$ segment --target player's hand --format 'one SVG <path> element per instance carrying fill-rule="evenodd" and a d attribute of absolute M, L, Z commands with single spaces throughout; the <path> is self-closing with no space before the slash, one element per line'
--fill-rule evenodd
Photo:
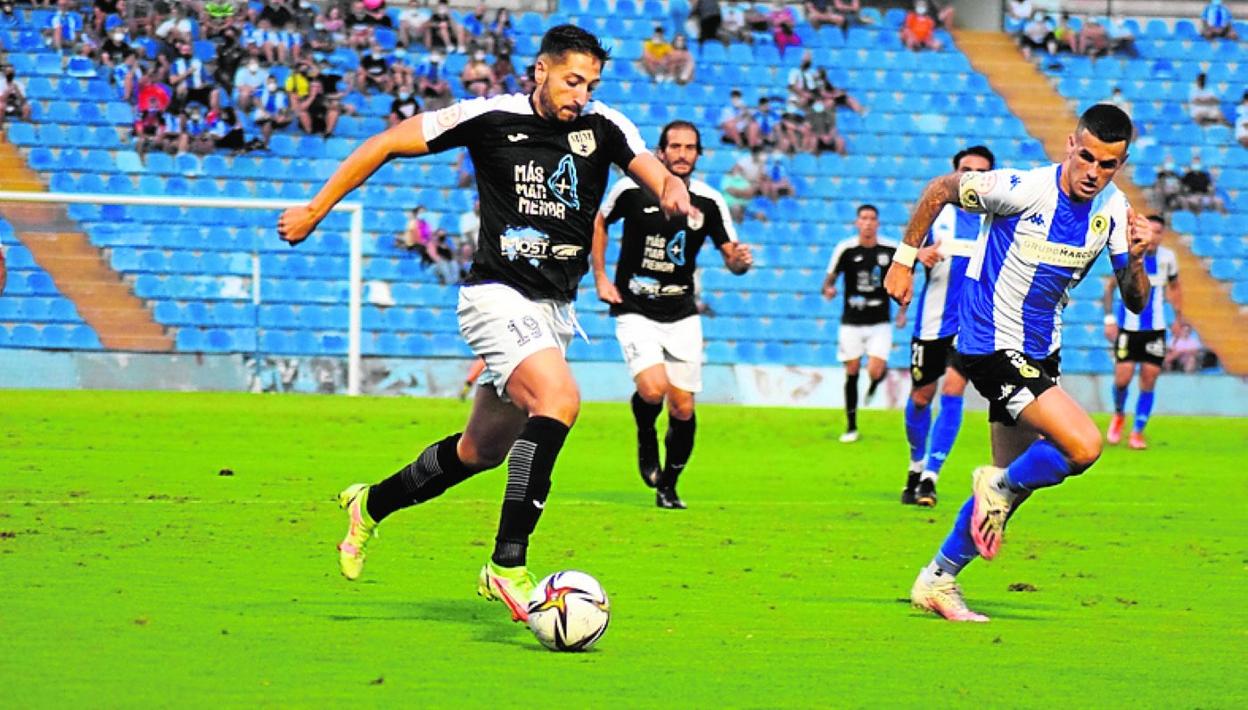
<path fill-rule="evenodd" d="M 886 275 L 884 284 L 888 295 L 903 306 L 908 306 L 912 298 L 913 292 L 913 270 L 893 261 Z"/>
<path fill-rule="evenodd" d="M 660 197 L 660 206 L 668 220 L 680 216 L 690 216 L 691 228 L 697 229 L 699 227 L 693 227 L 692 222 L 701 223 L 702 216 L 700 211 L 692 207 L 688 191 L 683 181 L 673 176 L 669 176 L 664 182 L 663 193 Z"/>
<path fill-rule="evenodd" d="M 903 308 L 898 310 L 898 313 L 895 322 L 897 328 L 900 329 L 905 328 L 908 318 L 907 313 L 907 309 Z"/>
<path fill-rule="evenodd" d="M 306 205 L 285 209 L 279 218 L 277 230 L 280 238 L 293 246 L 304 240 L 315 228 L 320 221 L 314 214 L 311 208 Z"/>
<path fill-rule="evenodd" d="M 737 275 L 741 275 L 747 272 L 753 264 L 754 260 L 751 249 L 748 245 L 738 243 L 733 246 L 733 252 L 729 259 L 727 266 L 731 272 Z"/>
<path fill-rule="evenodd" d="M 1147 217 L 1138 213 L 1132 208 L 1128 208 L 1128 231 L 1127 236 L 1129 259 L 1137 261 L 1141 260 L 1148 248 L 1151 238 L 1151 228 Z"/>
<path fill-rule="evenodd" d="M 939 252 L 940 240 L 936 240 L 933 244 L 918 250 L 917 256 L 917 260 L 929 269 L 944 258 Z"/>
<path fill-rule="evenodd" d="M 1106 323 L 1103 330 L 1105 337 L 1111 344 L 1116 342 L 1118 335 L 1118 328 L 1116 323 Z"/>
<path fill-rule="evenodd" d="M 599 299 L 604 302 L 610 304 L 618 304 L 622 303 L 622 298 L 617 288 L 613 282 L 604 276 L 595 278 L 596 291 Z"/>
<path fill-rule="evenodd" d="M 837 291 L 836 287 L 833 285 L 831 286 L 827 286 L 823 288 L 822 292 L 823 298 L 830 300 L 836 297 Z"/>

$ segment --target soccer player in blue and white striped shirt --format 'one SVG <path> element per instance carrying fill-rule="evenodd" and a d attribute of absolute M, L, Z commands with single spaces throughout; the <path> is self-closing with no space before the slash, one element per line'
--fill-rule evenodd
<path fill-rule="evenodd" d="M 1061 313 L 1069 294 L 1107 245 L 1125 306 L 1137 313 L 1144 309 L 1150 285 L 1143 259 L 1149 243 L 1149 220 L 1137 215 L 1111 181 L 1126 160 L 1134 125 L 1125 112 L 1107 103 L 1086 110 L 1067 142 L 1067 154 L 1061 163 L 1027 171 L 1006 170 L 950 174 L 931 181 L 920 198 L 885 282 L 890 295 L 905 305 L 913 294 L 913 260 L 940 210 L 949 203 L 989 215 L 968 268 L 960 308 L 958 348 L 967 377 L 989 401 L 994 466 L 979 467 L 973 474 L 973 493 L 959 513 L 954 528 L 931 563 L 922 569 L 911 591 L 912 603 L 954 621 L 988 621 L 988 617 L 968 609 L 954 577 L 978 555 L 990 560 L 998 554 L 1007 521 L 1014 509 L 1034 492 L 1086 471 L 1099 457 L 1103 446 L 1099 429 L 1082 407 L 1060 387 Z"/>
<path fill-rule="evenodd" d="M 1177 258 L 1171 250 L 1161 245 L 1166 221 L 1159 215 L 1150 215 L 1150 243 L 1143 262 L 1152 286 L 1145 307 L 1139 314 L 1131 313 L 1120 300 L 1115 306 L 1113 282 L 1107 279 L 1104 297 L 1106 337 L 1114 344 L 1115 366 L 1113 396 L 1115 412 L 1106 435 L 1109 444 L 1119 444 L 1125 420 L 1124 410 L 1129 386 L 1138 362 L 1140 373 L 1140 388 L 1129 446 L 1133 449 L 1147 448 L 1143 433 L 1153 408 L 1155 383 L 1160 373 L 1166 350 L 1166 321 L 1165 304 L 1168 299 L 1174 311 L 1176 330 L 1181 322 L 1182 294 L 1178 278 Z"/>
<path fill-rule="evenodd" d="M 959 316 L 958 306 L 966 270 L 978 239 L 983 216 L 947 204 L 938 215 L 916 258 L 926 267 L 926 282 L 918 298 L 914 332 L 911 342 L 911 394 L 905 410 L 905 426 L 910 449 L 910 463 L 901 503 L 932 507 L 937 503 L 936 486 L 940 470 L 956 438 L 962 419 L 963 394 L 967 383 L 954 348 Z M 993 169 L 995 162 L 992 152 L 981 144 L 960 151 L 952 158 L 955 173 L 981 172 Z M 944 378 L 940 410 L 933 429 L 931 403 L 942 374 Z M 929 430 L 931 434 L 930 452 L 928 448 Z"/>

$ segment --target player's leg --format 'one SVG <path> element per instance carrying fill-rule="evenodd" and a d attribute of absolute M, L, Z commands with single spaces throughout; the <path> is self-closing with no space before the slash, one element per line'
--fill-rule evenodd
<path fill-rule="evenodd" d="M 933 426 L 930 445 L 925 467 L 920 480 L 917 501 L 919 505 L 932 507 L 937 503 L 936 486 L 942 468 L 958 435 L 962 421 L 964 397 L 967 380 L 956 366 L 950 366 L 945 371 L 944 381 L 941 390 L 940 407 Z"/>
<path fill-rule="evenodd" d="M 636 389 L 631 399 L 631 407 L 637 429 L 638 470 L 645 485 L 653 488 L 660 474 L 661 467 L 659 447 L 655 424 L 661 411 L 664 398 L 670 386 L 664 366 L 663 335 L 659 325 L 640 314 L 621 314 L 616 320 L 616 336 Z"/>
<path fill-rule="evenodd" d="M 931 405 L 937 386 L 936 380 L 919 385 L 912 382 L 911 394 L 907 401 L 904 416 L 905 428 L 910 451 L 910 460 L 907 472 L 907 480 L 901 496 L 901 503 L 914 505 L 917 501 L 917 490 L 925 464 L 928 437 L 931 427 L 932 416 Z M 921 346 L 916 342 L 912 348 Z"/>
<path fill-rule="evenodd" d="M 670 509 L 685 509 L 685 505 L 676 492 L 676 485 L 690 458 L 694 447 L 696 427 L 696 417 L 694 409 L 694 393 L 673 385 L 668 391 L 667 400 L 669 418 L 667 431 L 664 442 L 665 452 L 665 461 L 662 473 L 657 483 L 656 500 L 658 507 Z"/>
<path fill-rule="evenodd" d="M 492 387 L 480 387 L 477 393 L 465 432 L 451 435 L 429 446 L 414 460 L 386 479 L 374 485 L 354 484 L 339 494 L 339 504 L 347 510 L 350 518 L 348 532 L 339 546 L 341 572 L 349 579 L 357 579 L 362 571 L 366 546 L 376 526 L 387 517 L 398 510 L 428 501 L 475 474 L 496 466 L 503 460 L 526 419 L 524 412 L 501 399 Z"/>
<path fill-rule="evenodd" d="M 869 380 L 869 384 L 865 400 L 868 404 L 872 401 L 880 385 L 887 375 L 887 352 L 881 357 L 869 351 L 868 365 L 867 369 Z"/>
<path fill-rule="evenodd" d="M 1109 425 L 1106 436 L 1107 443 L 1115 445 L 1120 441 L 1125 421 L 1125 406 L 1128 395 L 1130 381 L 1134 374 L 1135 362 L 1126 359 L 1125 344 L 1121 342 L 1115 353 L 1118 359 L 1115 365 L 1113 383 L 1113 396 L 1114 412 Z M 1125 341 L 1127 335 L 1124 331 L 1119 335 L 1120 341 Z"/>
<path fill-rule="evenodd" d="M 661 466 L 656 426 L 657 419 L 663 408 L 663 402 L 670 389 L 665 368 L 661 362 L 650 366 L 638 373 L 634 379 L 636 389 L 631 399 L 631 407 L 637 429 L 638 455 L 638 468 L 644 483 L 651 488 L 655 487 L 660 476 Z"/>
<path fill-rule="evenodd" d="M 1161 365 L 1150 362 L 1145 362 L 1140 364 L 1140 375 L 1139 380 L 1140 392 L 1137 400 L 1132 435 L 1131 433 L 1129 444 L 1132 449 L 1143 449 L 1147 447 L 1143 434 L 1145 428 L 1150 418 L 1154 403 L 1156 382 L 1161 372 Z"/>
<path fill-rule="evenodd" d="M 859 437 L 857 425 L 858 389 L 858 382 L 861 365 L 860 357 L 842 360 L 845 370 L 844 392 L 846 423 L 846 431 L 840 438 L 841 443 L 849 443 L 856 442 Z"/>

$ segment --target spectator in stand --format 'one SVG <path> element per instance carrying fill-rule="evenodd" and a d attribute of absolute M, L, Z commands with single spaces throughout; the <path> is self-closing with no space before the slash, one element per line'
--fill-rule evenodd
<path fill-rule="evenodd" d="M 213 62 L 215 68 L 212 74 L 213 80 L 226 95 L 232 95 L 234 78 L 239 69 L 248 59 L 248 53 L 238 41 L 239 31 L 232 26 L 226 28 L 218 35 L 220 39 Z"/>
<path fill-rule="evenodd" d="M 510 50 L 502 50 L 496 56 L 492 69 L 495 79 L 494 93 L 517 93 L 520 89 L 516 69 L 512 61 Z"/>
<path fill-rule="evenodd" d="M 209 122 L 209 131 L 216 149 L 230 151 L 236 155 L 246 151 L 247 145 L 244 129 L 234 107 L 225 107 L 219 112 L 210 115 Z"/>
<path fill-rule="evenodd" d="M 122 99 L 127 103 L 138 104 L 136 95 L 139 81 L 145 72 L 139 62 L 137 53 L 132 53 L 126 57 L 123 64 L 115 67 L 110 79 L 113 83 L 122 86 Z"/>
<path fill-rule="evenodd" d="M 1202 11 L 1200 24 L 1202 36 L 1206 39 L 1222 39 L 1237 40 L 1238 36 L 1234 27 L 1232 12 L 1219 0 L 1212 0 Z"/>
<path fill-rule="evenodd" d="M 155 37 L 171 45 L 175 45 L 181 42 L 194 42 L 193 32 L 194 28 L 194 20 L 192 16 L 193 9 L 188 2 L 177 6 L 176 14 L 171 14 L 158 25 L 153 33 Z"/>
<path fill-rule="evenodd" d="M 382 28 L 394 31 L 393 21 L 388 14 L 385 0 L 363 0 L 363 10 L 362 21 L 373 29 Z"/>
<path fill-rule="evenodd" d="M 338 98 L 330 89 L 336 89 L 336 81 L 330 82 L 322 79 L 321 67 L 314 62 L 307 67 L 309 86 L 307 95 L 296 101 L 298 119 L 305 134 L 331 136 L 342 112 Z"/>
<path fill-rule="evenodd" d="M 357 74 L 356 85 L 360 91 L 366 94 L 372 89 L 376 88 L 383 93 L 393 93 L 393 84 L 389 69 L 390 63 L 385 51 L 377 41 L 373 40 L 360 58 Z"/>
<path fill-rule="evenodd" d="M 1248 148 L 1248 91 L 1245 91 L 1241 98 L 1241 102 L 1235 107 L 1235 122 L 1234 126 L 1235 138 L 1241 146 Z"/>
<path fill-rule="evenodd" d="M 942 45 L 935 35 L 936 21 L 929 13 L 929 8 L 927 0 L 917 0 L 912 10 L 906 13 L 901 31 L 901 39 L 904 46 L 913 51 L 925 49 L 936 51 L 940 50 Z"/>
<path fill-rule="evenodd" d="M 1167 154 L 1161 167 L 1157 170 L 1153 187 L 1153 201 L 1162 206 L 1165 211 L 1171 211 L 1180 208 L 1183 189 L 1181 179 L 1176 162 L 1172 155 Z"/>
<path fill-rule="evenodd" d="M 274 76 L 269 76 L 264 86 L 256 97 L 253 120 L 261 128 L 263 146 L 267 147 L 273 131 L 288 126 L 295 118 L 289 97 L 279 86 Z"/>
<path fill-rule="evenodd" d="M 1225 213 L 1226 209 L 1222 198 L 1217 195 L 1212 177 L 1208 171 L 1204 169 L 1199 155 L 1193 155 L 1188 169 L 1181 178 L 1182 189 L 1181 202 L 1185 209 L 1195 212 L 1214 210 Z"/>
<path fill-rule="evenodd" d="M 1078 33 L 1078 44 L 1080 53 L 1094 58 L 1107 55 L 1111 49 L 1111 41 L 1106 27 L 1095 17 L 1088 17 L 1084 22 L 1082 27 Z"/>
<path fill-rule="evenodd" d="M 31 114 L 31 109 L 25 94 L 25 88 L 23 82 L 17 78 L 14 66 L 5 66 L 0 77 L 0 104 L 3 108 L 0 118 L 0 125 L 9 119 L 18 118 L 29 122 Z"/>
<path fill-rule="evenodd" d="M 511 20 L 510 11 L 504 7 L 497 10 L 493 21 L 488 28 L 488 43 L 487 51 L 498 54 L 505 50 L 509 53 L 514 49 L 516 33 Z"/>
<path fill-rule="evenodd" d="M 665 83 L 670 79 L 668 56 L 672 49 L 672 45 L 668 42 L 664 29 L 661 25 L 655 27 L 652 36 L 643 43 L 642 54 L 640 61 L 641 67 L 650 78 L 651 82 Z"/>
<path fill-rule="evenodd" d="M 484 3 L 479 3 L 473 12 L 465 16 L 459 25 L 459 42 L 461 46 L 469 48 L 480 47 L 491 52 L 491 38 L 489 32 L 491 28 L 487 15 L 488 10 Z"/>
<path fill-rule="evenodd" d="M 296 105 L 307 96 L 310 90 L 310 79 L 308 66 L 304 63 L 299 63 L 293 67 L 287 76 L 283 84 L 284 89 L 288 95 Z"/>
<path fill-rule="evenodd" d="M 475 167 L 472 161 L 470 153 L 465 149 L 460 152 L 456 160 L 457 186 L 461 188 L 468 188 L 473 186 L 475 182 Z"/>
<path fill-rule="evenodd" d="M 23 26 L 24 22 L 22 15 L 15 10 L 13 2 L 10 1 L 0 2 L 0 29 L 19 29 Z"/>
<path fill-rule="evenodd" d="M 465 211 L 459 218 L 459 227 L 458 240 L 461 245 L 470 245 L 474 250 L 478 240 L 481 223 L 480 216 L 480 203 L 479 199 L 474 199 L 473 206 L 469 211 Z"/>
<path fill-rule="evenodd" d="M 671 51 L 668 55 L 668 67 L 669 75 L 678 85 L 686 85 L 693 80 L 695 69 L 695 60 L 688 47 L 688 40 L 684 34 L 678 34 L 674 39 Z"/>
<path fill-rule="evenodd" d="M 181 126 L 182 144 L 178 147 L 182 151 L 189 151 L 202 156 L 211 153 L 215 147 L 215 142 L 211 133 L 209 123 L 203 116 L 203 110 L 199 105 L 190 104 L 181 116 Z"/>
<path fill-rule="evenodd" d="M 458 274 L 458 278 L 457 282 L 461 282 L 466 279 L 470 271 L 475 256 L 476 246 L 475 242 L 471 242 L 464 240 L 460 240 L 456 252 L 456 267 Z"/>
<path fill-rule="evenodd" d="M 155 80 L 153 73 L 149 71 L 141 74 L 138 79 L 135 98 L 136 104 L 142 110 L 149 110 L 153 108 L 163 111 L 170 105 L 172 94 L 167 86 Z"/>
<path fill-rule="evenodd" d="M 446 0 L 439 0 L 433 13 L 422 29 L 424 46 L 432 52 L 440 51 L 447 52 L 454 52 L 458 49 L 455 43 L 457 29 Z"/>
<path fill-rule="evenodd" d="M 797 20 L 792 10 L 784 4 L 784 0 L 773 0 L 772 9 L 768 16 L 774 43 L 782 56 L 788 47 L 801 45 L 801 39 L 796 35 L 795 30 Z"/>
<path fill-rule="evenodd" d="M 351 4 L 350 10 L 344 18 L 348 33 L 347 38 L 347 44 L 351 49 L 362 50 L 373 40 L 373 28 L 366 13 L 362 0 L 354 0 Z"/>
<path fill-rule="evenodd" d="M 720 0 L 693 0 L 691 4 L 691 17 L 697 21 L 699 28 L 699 46 L 704 45 L 707 40 L 719 39 L 719 29 L 723 22 L 723 15 L 720 4 Z"/>
<path fill-rule="evenodd" d="M 1191 373 L 1200 369 L 1203 349 L 1202 343 L 1188 323 L 1176 321 L 1174 328 L 1175 332 L 1175 338 L 1168 349 L 1163 361 L 1164 370 Z"/>
<path fill-rule="evenodd" d="M 1007 27 L 1014 26 L 1020 27 L 1030 20 L 1034 12 L 1031 0 L 1008 0 L 1007 5 L 1007 23 Z"/>
<path fill-rule="evenodd" d="M 755 195 L 754 189 L 738 168 L 734 165 L 720 183 L 720 189 L 733 220 L 739 223 L 745 220 L 746 214 L 746 207 L 748 203 Z"/>
<path fill-rule="evenodd" d="M 784 173 L 780 161 L 769 162 L 766 152 L 756 147 L 748 155 L 744 156 L 734 165 L 734 169 L 747 180 L 751 188 L 751 196 L 761 196 L 773 201 L 782 196 L 792 194 L 793 190 L 792 184 Z"/>
<path fill-rule="evenodd" d="M 203 11 L 200 20 L 200 29 L 201 37 L 205 39 L 212 39 L 221 35 L 227 28 L 234 29 L 237 33 L 238 28 L 235 20 L 237 9 L 232 2 L 223 1 L 221 2 L 204 2 L 202 6 Z"/>
<path fill-rule="evenodd" d="M 1055 55 L 1059 49 L 1056 35 L 1050 25 L 1049 20 L 1043 12 L 1037 10 L 1032 15 L 1030 20 L 1024 26 L 1018 36 L 1018 40 L 1022 51 L 1025 57 L 1030 59 L 1033 51 L 1040 50 L 1044 51 L 1051 55 Z"/>
<path fill-rule="evenodd" d="M 423 216 L 426 209 L 422 206 L 417 206 L 411 210 L 403 233 L 397 236 L 395 240 L 396 246 L 411 251 L 420 253 L 424 252 L 432 234 L 432 229 Z"/>
<path fill-rule="evenodd" d="M 832 25 L 844 30 L 848 30 L 848 16 L 839 12 L 841 3 L 835 3 L 831 0 L 805 0 L 804 5 L 806 19 L 816 30 L 825 25 Z"/>
<path fill-rule="evenodd" d="M 762 147 L 775 147 L 778 138 L 777 129 L 782 118 L 780 110 L 773 105 L 769 97 L 764 96 L 759 99 L 758 106 L 754 114 L 754 121 L 758 128 L 758 133 Z"/>
<path fill-rule="evenodd" d="M 806 109 L 817 100 L 821 84 L 819 71 L 813 67 L 813 53 L 808 49 L 803 51 L 799 67 L 794 68 L 788 73 L 789 106 L 799 109 Z"/>
<path fill-rule="evenodd" d="M 332 46 L 338 46 L 349 45 L 349 34 L 345 16 L 340 5 L 330 5 L 323 15 L 318 17 L 314 26 L 327 33 Z"/>
<path fill-rule="evenodd" d="M 196 102 L 212 110 L 218 110 L 221 96 L 213 83 L 202 61 L 194 56 L 191 44 L 182 42 L 178 49 L 179 54 L 172 64 L 171 69 L 170 83 L 173 88 L 175 101 L 180 107 L 189 102 Z"/>
<path fill-rule="evenodd" d="M 1120 52 L 1130 57 L 1139 57 L 1139 52 L 1135 45 L 1135 39 L 1134 35 L 1121 17 L 1106 17 L 1101 22 L 1106 31 L 1109 40 L 1110 50 L 1114 52 Z"/>
<path fill-rule="evenodd" d="M 266 21 L 271 28 L 276 31 L 284 30 L 294 24 L 295 16 L 284 0 L 262 0 L 262 7 L 257 18 Z"/>
<path fill-rule="evenodd" d="M 719 39 L 726 45 L 732 42 L 741 42 L 749 44 L 753 44 L 753 35 L 746 21 L 746 13 L 741 4 L 728 4 L 722 11 L 720 26 L 717 31 Z"/>
<path fill-rule="evenodd" d="M 470 60 L 464 65 L 460 78 L 465 91 L 474 96 L 483 97 L 489 95 L 495 84 L 496 80 L 491 67 L 486 61 L 486 55 L 483 49 L 478 48 L 473 50 Z"/>
<path fill-rule="evenodd" d="M 84 21 L 81 14 L 74 10 L 74 4 L 69 0 L 58 0 L 57 9 L 48 20 L 47 35 L 49 45 L 57 51 L 62 53 L 69 52 L 78 53 L 81 49 L 84 38 Z"/>
<path fill-rule="evenodd" d="M 1192 119 L 1199 125 L 1204 126 L 1227 123 L 1221 108 L 1221 100 L 1219 96 L 1207 87 L 1207 77 L 1206 73 L 1199 73 L 1189 92 L 1189 113 Z"/>
<path fill-rule="evenodd" d="M 811 106 L 807 118 L 810 127 L 812 142 L 807 148 L 808 152 L 817 153 L 828 151 L 833 151 L 841 155 L 847 154 L 845 140 L 838 134 L 835 111 L 826 106 L 823 101 L 816 101 Z"/>
<path fill-rule="evenodd" d="M 1117 106 L 1130 116 L 1133 115 L 1133 107 L 1130 101 L 1127 100 L 1119 86 L 1113 86 L 1111 95 L 1105 102 Z"/>
<path fill-rule="evenodd" d="M 1058 51 L 1066 50 L 1076 54 L 1080 54 L 1079 35 L 1073 28 L 1070 22 L 1070 18 L 1069 13 L 1062 12 L 1056 27 L 1054 27 L 1053 32 L 1057 45 Z"/>
<path fill-rule="evenodd" d="M 796 111 L 787 111 L 782 114 L 780 123 L 777 128 L 777 151 L 791 156 L 801 150 L 811 150 L 814 142 L 813 133 L 803 114 Z"/>
<path fill-rule="evenodd" d="M 721 141 L 745 148 L 752 148 L 761 147 L 762 143 L 761 134 L 753 112 L 743 98 L 742 92 L 738 89 L 733 89 L 730 94 L 730 103 L 721 110 L 719 124 L 721 132 Z"/>
<path fill-rule="evenodd" d="M 418 92 L 426 111 L 437 110 L 449 105 L 453 100 L 448 74 L 445 64 L 445 57 L 438 52 L 432 52 L 428 57 L 415 71 Z"/>
<path fill-rule="evenodd" d="M 955 14 L 955 8 L 951 2 L 942 2 L 939 0 L 928 0 L 929 11 L 935 18 L 939 27 L 949 30 L 953 29 Z"/>
<path fill-rule="evenodd" d="M 401 12 L 399 19 L 398 38 L 398 45 L 410 49 L 414 46 L 421 43 L 425 25 L 433 14 L 427 7 L 418 7 L 414 5 L 410 5 Z"/>
<path fill-rule="evenodd" d="M 865 108 L 853 97 L 844 90 L 834 85 L 827 73 L 826 68 L 820 68 L 817 72 L 819 83 L 817 94 L 818 99 L 824 103 L 828 111 L 832 111 L 838 107 L 844 107 L 860 115 L 866 114 Z"/>
<path fill-rule="evenodd" d="M 246 64 L 238 69 L 234 78 L 234 92 L 233 97 L 235 105 L 242 111 L 250 111 L 253 107 L 253 100 L 255 95 L 265 84 L 269 75 L 268 69 L 262 66 L 258 58 L 253 56 L 248 59 Z"/>
<path fill-rule="evenodd" d="M 135 150 L 142 157 L 150 150 L 163 150 L 166 141 L 165 136 L 166 123 L 163 111 L 158 108 L 156 102 L 150 102 L 139 112 L 133 127 L 133 133 L 135 140 Z"/>
<path fill-rule="evenodd" d="M 124 65 L 126 58 L 135 52 L 128 44 L 123 22 L 118 18 L 114 17 L 108 21 L 110 25 L 104 40 L 99 47 L 98 58 L 101 65 L 106 68 L 107 72 L 111 75 L 118 66 Z"/>
<path fill-rule="evenodd" d="M 420 112 L 420 105 L 410 89 L 400 88 L 395 93 L 387 120 L 390 128 L 403 121 L 414 116 Z"/>

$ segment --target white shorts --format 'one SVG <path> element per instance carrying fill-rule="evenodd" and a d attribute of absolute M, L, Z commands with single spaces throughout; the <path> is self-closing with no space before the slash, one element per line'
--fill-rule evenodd
<path fill-rule="evenodd" d="M 838 332 L 837 360 L 841 362 L 858 360 L 864 355 L 886 361 L 889 359 L 892 343 L 892 323 L 886 322 L 872 325 L 841 325 Z"/>
<path fill-rule="evenodd" d="M 512 374 L 522 361 L 537 351 L 555 347 L 564 355 L 576 329 L 574 308 L 571 303 L 552 300 L 531 300 L 509 286 L 497 282 L 460 287 L 457 312 L 461 334 L 475 355 L 484 359 L 486 368 L 477 382 L 482 385 L 492 384 L 502 399 L 509 401 L 505 389 Z"/>
<path fill-rule="evenodd" d="M 626 313 L 617 317 L 616 334 L 630 373 L 633 378 L 643 371 L 659 364 L 664 365 L 668 381 L 677 388 L 692 393 L 700 392 L 702 387 L 701 373 L 703 338 L 700 316 L 694 315 L 672 323 L 658 322 L 636 313 Z"/>

